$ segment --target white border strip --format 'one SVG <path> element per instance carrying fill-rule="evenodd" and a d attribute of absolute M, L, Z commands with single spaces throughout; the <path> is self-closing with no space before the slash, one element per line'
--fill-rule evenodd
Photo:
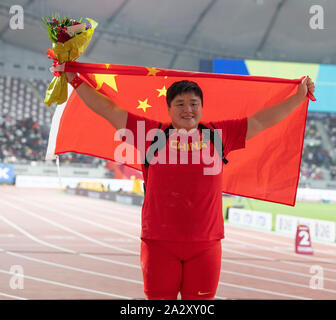
<path fill-rule="evenodd" d="M 61 105 L 57 106 L 54 114 L 52 120 L 48 143 L 47 151 L 46 155 L 45 160 L 54 160 L 58 157 L 55 154 L 57 136 L 60 122 L 64 110 L 67 104 L 68 100 L 66 101 L 66 102 Z M 68 84 L 68 99 L 71 95 L 73 91 L 73 87 L 72 86 Z"/>
<path fill-rule="evenodd" d="M 28 300 L 28 299 L 12 295 L 6 294 L 2 292 L 0 292 L 0 296 L 5 296 L 3 297 L 10 298 L 20 300 Z M 1 300 L 3 300 L 2 298 Z"/>

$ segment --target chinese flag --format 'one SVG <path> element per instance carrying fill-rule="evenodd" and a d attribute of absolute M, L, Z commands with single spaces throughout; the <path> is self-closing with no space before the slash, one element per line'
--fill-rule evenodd
<path fill-rule="evenodd" d="M 166 90 L 173 82 L 185 79 L 197 82 L 203 91 L 204 97 L 202 122 L 240 118 L 252 115 L 259 110 L 278 103 L 296 92 L 298 83 L 303 79 L 292 80 L 275 78 L 190 72 L 146 67 L 68 62 L 65 67 L 65 71 L 78 72 L 83 79 L 97 90 L 110 97 L 121 107 L 132 113 L 163 122 L 169 122 L 166 100 Z M 284 120 L 247 141 L 245 149 L 233 151 L 227 157 L 229 164 L 224 166 L 223 175 L 222 191 L 226 193 L 294 206 L 299 177 L 308 104 L 308 99 L 299 106 Z M 82 101 L 75 91 L 70 89 L 68 101 L 63 106 L 58 106 L 54 115 L 48 146 L 47 159 L 52 159 L 59 153 L 74 152 L 117 161 L 114 157 L 114 149 L 121 143 L 114 140 L 116 131 L 107 121 L 90 110 Z M 129 165 L 141 171 L 141 165 L 134 162 L 136 154 L 133 159 L 127 159 Z"/>

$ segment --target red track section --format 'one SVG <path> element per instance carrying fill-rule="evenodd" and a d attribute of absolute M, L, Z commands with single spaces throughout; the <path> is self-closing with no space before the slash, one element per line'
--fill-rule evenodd
<path fill-rule="evenodd" d="M 140 226 L 141 208 L 107 201 L 68 195 L 56 190 L 26 189 L 0 186 L 0 299 L 144 299 L 143 287 L 139 253 L 140 247 Z M 226 237 L 223 241 L 222 270 L 216 299 L 336 299 L 336 245 L 327 245 L 313 242 L 314 256 L 298 255 L 294 253 L 294 239 L 271 233 L 267 233 L 236 227 L 226 224 Z M 10 272 L 21 268 L 24 273 L 23 289 L 17 288 L 21 281 Z M 318 283 L 324 288 L 316 288 Z"/>

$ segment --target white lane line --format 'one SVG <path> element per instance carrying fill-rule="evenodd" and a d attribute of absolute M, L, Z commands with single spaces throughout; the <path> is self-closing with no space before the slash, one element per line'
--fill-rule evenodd
<path fill-rule="evenodd" d="M 63 252 L 70 253 L 76 255 L 76 254 L 83 257 L 91 259 L 110 263 L 138 269 L 142 269 L 141 268 L 140 266 L 122 262 L 120 261 L 110 259 L 97 256 L 83 253 L 81 253 L 64 248 L 59 246 L 55 246 L 45 241 L 43 241 L 32 235 L 30 233 L 19 227 L 16 224 L 12 223 L 10 225 L 26 236 L 32 240 L 45 246 L 51 246 L 54 248 Z M 0 252 L 6 252 L 4 249 L 0 248 Z"/>
<path fill-rule="evenodd" d="M 140 216 L 141 216 L 141 208 L 128 207 L 119 203 L 114 202 L 110 202 L 97 202 L 97 206 L 93 206 L 96 211 L 98 207 L 102 212 L 106 213 L 106 210 L 112 210 L 114 211 L 116 207 L 123 212 L 117 213 L 124 217 L 126 212 L 134 212 Z M 238 226 L 227 223 L 227 227 L 231 229 L 232 228 L 240 230 L 242 229 L 256 232 L 270 234 L 276 236 L 282 237 L 288 239 L 288 235 L 278 233 L 260 230 L 251 230 L 251 228 L 246 227 L 242 226 Z M 82 204 L 83 200 L 92 206 L 91 200 L 96 200 L 89 198 L 83 198 Z M 317 242 L 324 245 L 329 246 L 336 247 L 336 244 L 327 243 L 323 242 Z M 326 252 L 322 250 L 318 249 L 314 249 L 314 252 L 319 252 L 323 253 L 330 254 L 330 252 Z M 78 204 L 73 204 L 73 201 L 70 202 L 75 206 L 78 206 Z M 267 239 L 267 241 L 271 241 L 274 242 L 274 240 Z M 283 244 L 283 242 L 275 242 L 276 243 Z M 62 197 L 62 202 L 64 202 L 64 197 Z M 40 198 L 36 198 L 36 200 L 41 200 Z M 67 197 L 70 195 L 66 194 L 65 196 Z M 75 198 L 72 199 L 75 200 Z M 133 217 L 135 216 L 131 215 Z M 265 240 L 265 238 L 262 239 Z"/>
<path fill-rule="evenodd" d="M 122 238 L 106 237 L 102 239 L 105 241 L 109 241 L 115 243 L 125 243 L 134 244 L 135 242 L 134 240 L 130 239 Z"/>
<path fill-rule="evenodd" d="M 58 227 L 59 228 L 69 232 L 87 240 L 95 243 L 102 246 L 118 250 L 123 252 L 135 254 L 138 254 L 138 252 L 132 250 L 120 248 L 121 247 L 114 246 L 85 235 L 72 229 L 47 218 L 41 216 L 29 210 L 25 209 L 22 208 L 12 204 L 0 198 L 0 202 L 17 210 L 34 217 L 50 224 Z"/>
<path fill-rule="evenodd" d="M 244 235 L 249 237 L 258 239 L 262 239 L 262 238 L 254 236 L 248 235 L 247 236 L 245 232 Z M 281 250 L 273 250 L 269 248 L 268 249 L 268 250 L 275 251 L 282 253 L 288 253 Z M 261 258 L 268 260 L 274 260 L 276 259 L 269 258 L 264 256 Z M 246 246 L 247 243 L 245 242 L 239 242 L 240 245 Z M 234 231 L 233 231 L 233 233 L 238 233 Z M 259 257 L 255 255 L 254 255 L 254 257 Z M 127 222 L 124 223 L 128 224 Z M 269 240 L 268 238 L 267 240 Z M 264 248 L 266 248 L 265 246 Z M 251 256 L 253 256 L 252 254 Z"/>
<path fill-rule="evenodd" d="M 104 295 L 116 298 L 123 299 L 133 299 L 130 297 L 114 294 L 107 292 L 94 290 L 77 286 L 71 285 L 65 283 L 54 281 L 49 280 L 31 276 L 25 274 L 24 277 L 26 279 L 32 280 L 40 282 L 49 284 L 68 288 L 77 290 L 82 291 L 93 293 L 101 295 Z M 9 271 L 0 269 L 0 273 L 6 273 L 4 274 L 14 275 L 14 273 L 10 272 Z"/>
<path fill-rule="evenodd" d="M 220 280 L 219 285 L 232 287 L 245 290 L 263 293 L 271 295 L 287 297 L 288 298 L 290 298 L 304 300 L 311 300 L 313 299 L 299 296 L 285 294 L 273 291 L 259 289 L 252 287 L 242 286 L 224 282 L 222 282 Z"/>
<path fill-rule="evenodd" d="M 271 239 L 268 237 L 261 237 L 254 235 L 244 233 L 240 233 L 240 235 L 244 235 L 243 234 L 248 237 L 251 238 L 264 241 L 265 242 L 269 242 L 281 245 L 285 244 L 284 243 L 283 241 Z M 272 231 L 273 235 L 276 236 L 281 236 L 287 240 L 289 243 L 289 241 L 293 242 L 293 248 L 294 246 L 294 237 L 291 237 L 287 235 L 283 235 Z M 333 250 L 328 250 L 314 249 L 314 252 L 322 253 L 330 255 Z M 336 249 L 335 246 L 335 244 L 329 243 L 322 243 L 318 242 L 318 244 L 321 244 L 333 247 Z M 230 230 L 229 228 L 228 234 L 233 233 L 238 234 L 239 232 Z M 258 230 L 254 230 L 248 229 L 251 231 L 260 231 Z M 229 224 L 230 228 L 234 226 Z M 259 232 L 263 232 L 264 233 L 265 232 L 261 231 Z"/>
<path fill-rule="evenodd" d="M 27 236 L 30 235 L 29 233 L 25 232 L 25 233 Z M 39 240 L 35 237 L 34 238 L 35 240 Z M 256 289 L 256 291 L 260 292 L 258 290 L 260 289 Z M 58 248 L 62 250 L 62 248 L 58 247 Z M 251 290 L 251 288 L 247 289 L 250 290 Z M 23 228 L 22 231 L 24 231 Z M 89 255 L 84 255 L 87 256 Z"/>
<path fill-rule="evenodd" d="M 113 279 L 129 282 L 143 285 L 143 281 L 133 280 L 127 278 L 115 276 L 107 274 L 79 268 L 68 266 L 69 265 L 60 264 L 36 258 L 34 258 L 24 255 L 8 251 L 6 253 L 17 257 L 43 264 L 49 265 L 62 268 L 85 273 L 103 277 Z M 222 299 L 224 300 L 228 298 L 225 297 L 217 296 L 215 296 L 215 298 Z M 136 265 L 131 265 L 134 267 L 141 269 L 140 267 Z"/>
<path fill-rule="evenodd" d="M 270 261 L 274 260 L 273 261 L 277 259 L 274 259 L 263 256 L 251 255 L 251 254 L 249 255 L 250 257 L 261 258 L 265 260 L 272 260 Z M 246 246 L 246 242 L 240 242 L 240 244 Z M 282 262 L 287 263 L 286 261 L 282 261 Z"/>
<path fill-rule="evenodd" d="M 133 217 L 138 215 L 136 214 L 141 213 L 141 208 L 142 207 L 129 205 L 114 201 L 108 201 L 110 200 L 104 201 L 100 201 L 103 199 L 97 199 L 86 197 L 80 197 L 81 201 L 80 201 L 84 206 L 84 202 L 91 204 L 94 202 L 94 204 L 103 209 L 110 208 L 112 206 L 119 209 L 123 212 L 129 213 L 133 215 Z M 66 198 L 67 199 L 69 198 L 69 194 L 65 193 L 62 194 L 62 199 Z M 77 203 L 79 197 L 77 196 L 73 196 L 75 197 L 72 197 L 73 202 Z"/>
<path fill-rule="evenodd" d="M 109 259 L 99 258 L 99 260 L 101 260 L 112 263 L 114 262 Z M 89 257 L 92 258 L 97 258 L 89 255 L 84 255 L 89 258 Z M 138 266 L 133 266 L 138 268 L 140 267 Z M 283 270 L 280 270 L 278 271 L 283 272 Z M 246 245 L 246 243 L 243 244 Z"/>
<path fill-rule="evenodd" d="M 121 223 L 125 223 L 125 221 L 116 217 L 114 217 L 115 214 L 118 215 L 122 216 L 123 218 L 128 217 L 136 218 L 139 221 L 141 221 L 141 212 L 140 210 L 139 215 L 135 216 L 136 215 L 128 215 L 124 212 L 119 209 L 114 208 L 113 206 L 109 207 L 103 208 L 96 206 L 92 206 L 92 203 L 84 207 L 83 206 L 62 200 L 62 204 L 65 204 L 70 207 L 74 209 L 76 209 L 76 211 L 85 211 L 85 213 L 90 215 L 94 215 L 105 218 L 106 219 L 116 220 L 120 222 Z M 135 223 L 127 222 L 127 224 L 132 225 L 137 227 L 140 223 Z M 111 211 L 110 215 L 106 214 L 107 211 Z M 105 214 L 100 214 L 96 213 L 97 211 Z M 91 212 L 88 212 L 89 209 Z M 37 199 L 37 201 L 39 200 L 41 199 Z M 92 212 L 93 210 L 95 213 Z"/>
<path fill-rule="evenodd" d="M 247 236 L 245 232 L 244 235 L 252 238 L 263 240 L 265 240 L 265 238 L 261 238 L 256 236 L 248 235 Z M 266 241 L 269 241 L 274 242 L 278 244 L 280 243 L 280 244 L 282 243 L 274 240 L 272 240 L 267 238 Z M 280 249 L 278 249 L 278 250 L 274 248 L 278 252 L 282 253 L 286 253 L 286 252 Z M 125 224 L 129 225 L 133 225 L 135 224 L 131 224 L 125 221 Z M 315 249 L 316 253 L 317 252 L 319 251 Z M 244 245 L 246 245 L 246 243 L 241 244 Z M 232 232 L 235 233 L 235 231 Z M 273 249 L 268 249 L 271 250 Z M 119 218 L 118 220 L 120 220 Z"/>
<path fill-rule="evenodd" d="M 63 212 L 49 207 L 44 205 L 38 204 L 35 201 L 32 205 L 41 209 L 43 209 L 72 219 L 87 223 L 105 230 L 111 231 L 113 232 L 132 239 L 138 241 L 140 241 L 139 236 L 136 236 L 127 232 L 121 231 L 119 229 L 108 226 L 98 223 L 94 222 L 91 220 L 84 218 L 78 217 L 78 216 Z"/>
<path fill-rule="evenodd" d="M 245 253 L 244 254 L 240 253 L 240 251 L 231 250 L 225 247 L 225 249 L 222 245 L 222 251 L 232 252 L 235 253 L 243 255 L 249 257 L 262 260 L 275 261 L 276 261 L 276 259 L 267 257 L 265 256 L 258 255 Z"/>
<path fill-rule="evenodd" d="M 130 226 L 138 228 L 140 224 L 141 223 L 137 223 L 127 222 L 125 220 L 118 218 L 114 216 L 114 210 L 113 213 L 112 211 L 110 216 L 108 216 L 104 214 L 97 213 L 97 208 L 91 209 L 87 207 L 84 214 L 85 214 L 91 217 L 97 217 L 102 218 L 106 220 L 111 220 L 111 221 Z M 69 209 L 73 212 L 78 214 L 80 211 L 84 211 L 81 209 L 77 207 L 79 206 L 74 206 L 70 204 L 66 206 L 68 211 Z M 140 217 L 139 220 L 140 222 Z"/>
<path fill-rule="evenodd" d="M 226 260 L 227 259 L 222 259 L 223 262 L 235 264 L 240 265 L 257 268 L 265 270 L 276 271 L 274 272 L 284 273 L 301 276 L 304 277 L 311 278 L 311 275 L 307 275 L 303 274 L 280 269 L 262 266 L 257 265 L 253 264 L 234 261 Z M 120 264 L 120 262 L 114 261 L 109 260 L 111 259 L 107 259 L 99 257 L 94 257 L 98 260 L 99 260 L 111 263 L 115 263 Z M 126 264 L 126 266 L 135 268 L 140 269 L 141 269 L 141 267 L 137 265 L 130 264 Z M 295 285 L 299 286 L 303 286 L 302 285 L 295 282 L 291 282 L 290 285 L 295 286 Z M 324 278 L 325 281 L 329 281 L 336 282 L 336 280 L 334 279 Z M 250 276 L 249 274 L 241 273 L 241 275 L 246 276 Z M 227 272 L 227 270 L 221 268 L 221 272 Z M 269 278 L 267 278 L 268 281 L 272 281 L 273 279 Z M 89 256 L 85 254 L 80 254 L 84 256 Z M 278 280 L 274 279 L 276 283 Z M 228 251 L 232 251 L 234 250 L 230 250 Z M 247 254 L 249 257 L 250 255 Z"/>
<path fill-rule="evenodd" d="M 310 264 L 308 265 L 303 262 L 299 262 L 285 261 L 280 260 L 280 261 L 285 263 L 288 264 L 300 266 L 302 267 L 302 266 L 310 269 L 313 264 Z M 324 266 L 322 267 L 324 271 L 336 272 L 336 270 L 335 269 L 331 269 Z M 314 264 L 316 265 L 315 262 Z"/>
<path fill-rule="evenodd" d="M 278 261 L 279 263 L 295 265 L 297 266 L 309 268 L 311 267 L 311 264 L 307 265 L 304 261 L 300 262 L 296 262 L 288 261 L 280 259 L 275 259 L 267 257 L 263 255 L 256 255 L 240 252 L 242 251 L 231 250 L 227 248 L 222 247 L 222 251 L 225 251 L 233 253 L 240 255 L 243 255 L 248 257 L 257 258 L 263 260 Z M 323 270 L 328 271 L 335 272 L 335 270 L 334 269 L 330 269 L 326 267 L 323 267 Z M 242 242 L 238 241 L 240 245 L 242 243 L 246 245 L 246 246 L 249 245 L 245 242 Z M 237 242 L 236 240 L 226 239 L 224 240 L 229 241 Z M 329 279 L 329 281 L 336 281 L 336 280 L 333 279 Z M 280 273 L 280 268 L 279 271 Z"/>
<path fill-rule="evenodd" d="M 228 225 L 229 229 L 228 233 L 230 233 L 240 235 L 259 240 L 261 240 L 265 242 L 270 242 L 278 244 L 282 244 L 285 243 L 280 240 L 281 239 L 278 240 L 272 239 L 268 237 L 268 235 L 276 237 L 281 237 L 285 239 L 286 239 L 286 243 L 290 242 L 294 242 L 295 236 L 293 236 L 286 234 L 281 233 L 277 233 L 274 231 L 257 230 L 242 226 L 236 226 L 229 224 Z M 315 240 L 318 245 L 327 246 L 327 247 L 336 248 L 336 243 L 332 243 L 324 241 L 321 241 Z M 265 236 L 258 236 L 253 233 L 257 233 L 256 232 L 263 234 Z M 246 230 L 251 231 L 249 235 L 249 233 L 245 233 Z M 324 249 L 319 251 L 324 252 Z"/>
<path fill-rule="evenodd" d="M 238 230 L 242 232 L 248 231 L 251 233 L 256 234 L 254 233 L 262 234 L 267 236 L 271 236 L 278 239 L 279 238 L 283 238 L 288 240 L 289 241 L 294 238 L 292 237 L 294 236 L 278 232 L 259 229 L 254 228 L 242 225 L 237 225 L 231 224 L 228 222 L 226 223 L 228 234 L 232 229 L 234 230 Z M 320 245 L 329 247 L 336 248 L 336 243 L 332 243 L 315 239 L 314 242 L 318 243 Z"/>
<path fill-rule="evenodd" d="M 125 278 L 113 276 L 106 274 L 96 272 L 89 270 L 77 268 L 61 264 L 59 264 L 40 259 L 34 258 L 29 257 L 24 255 L 11 252 L 6 253 L 14 256 L 21 257 L 21 258 L 33 261 L 62 268 L 76 271 L 91 274 L 108 278 L 111 278 L 124 281 L 127 281 L 139 284 L 143 284 L 143 282 L 142 281 L 132 280 Z M 215 298 L 222 299 L 227 299 L 226 297 L 216 296 L 215 297 Z M 274 292 L 272 293 L 275 295 L 285 295 L 280 293 Z M 260 289 L 256 289 L 255 291 L 261 292 Z M 293 297 L 295 296 L 286 295 L 284 296 Z M 265 290 L 262 292 L 269 293 L 269 291 L 265 291 Z M 247 288 L 245 287 L 241 287 L 242 289 Z M 249 288 L 250 291 L 254 288 Z M 240 274 L 243 275 L 248 276 L 250 275 Z M 223 270 L 222 270 L 224 272 L 228 272 Z"/>
<path fill-rule="evenodd" d="M 245 254 L 245 255 L 250 257 L 257 258 L 265 260 L 275 261 L 277 259 L 273 259 L 268 257 L 249 254 Z M 246 242 L 241 242 L 238 244 L 245 246 L 246 246 Z M 286 263 L 286 261 L 282 261 L 285 263 Z"/>
<path fill-rule="evenodd" d="M 93 221 L 66 213 L 44 205 L 38 204 L 35 202 L 28 203 L 35 207 L 55 213 L 58 215 L 61 215 L 69 218 L 87 223 L 105 230 L 111 231 L 116 233 L 133 239 L 137 241 L 140 241 L 139 236 L 136 236 L 126 232 L 121 231 L 116 228 L 113 228 L 99 223 L 93 222 Z M 27 202 L 27 199 L 17 199 L 18 201 L 22 202 Z M 105 246 L 110 246 L 107 244 L 105 244 Z M 46 219 L 48 218 L 43 218 Z"/>
<path fill-rule="evenodd" d="M 123 206 L 119 203 L 112 201 L 106 201 L 106 202 L 99 200 L 99 202 L 92 202 L 97 199 L 84 197 L 74 196 L 74 198 L 69 200 L 69 194 L 63 194 L 56 198 L 56 202 L 60 202 L 70 204 L 79 208 L 82 208 L 82 210 L 86 210 L 87 207 L 86 204 L 92 206 L 96 209 L 100 210 L 100 211 L 105 213 L 110 210 L 114 215 L 114 213 L 123 217 L 128 217 L 136 219 L 141 219 L 141 207 L 131 208 L 126 206 Z M 34 200 L 35 201 L 40 201 L 41 199 L 37 197 L 29 197 L 30 201 Z M 6 195 L 10 195 L 7 192 Z M 78 203 L 80 199 L 80 205 Z"/>
<path fill-rule="evenodd" d="M 266 251 L 268 251 L 276 253 L 280 253 L 284 255 L 300 258 L 311 261 L 323 263 L 323 262 L 332 263 L 336 263 L 336 260 L 333 260 L 321 258 L 316 258 L 311 256 L 301 255 L 300 255 L 293 253 L 285 252 L 287 251 L 273 249 L 265 246 L 255 244 L 251 244 L 251 243 L 238 240 L 234 239 L 226 239 L 229 241 L 236 243 L 246 244 L 247 246 L 257 248 Z M 328 270 L 335 273 L 336 271 L 336 270 L 332 269 Z M 304 264 L 304 261 L 302 261 L 302 264 Z"/>
<path fill-rule="evenodd" d="M 79 253 L 80 256 L 92 259 L 109 263 L 120 265 L 127 267 L 139 269 L 141 269 L 142 268 L 138 265 L 136 265 L 115 260 L 101 257 L 88 254 L 83 253 Z"/>
<path fill-rule="evenodd" d="M 85 273 L 103 277 L 113 279 L 129 282 L 143 285 L 142 281 L 127 279 L 129 278 L 120 277 L 107 274 L 93 271 L 85 269 L 78 268 L 52 262 L 36 258 L 29 257 L 24 255 L 8 251 L 6 253 L 17 257 L 43 264 L 49 265 L 62 268 Z M 216 296 L 215 297 L 215 298 L 224 300 L 227 299 L 226 297 Z M 140 268 L 139 266 L 133 265 L 135 267 Z"/>
<path fill-rule="evenodd" d="M 257 279 L 264 281 L 269 281 L 271 282 L 283 284 L 291 286 L 301 287 L 307 289 L 311 289 L 308 285 L 298 284 L 299 283 L 290 282 L 282 280 L 278 280 L 271 278 L 264 277 L 252 275 L 248 274 L 225 270 L 221 270 L 221 272 L 250 278 Z M 336 290 L 328 289 L 324 288 L 319 290 L 322 292 L 322 291 L 325 292 L 336 293 Z"/>
<path fill-rule="evenodd" d="M 56 235 L 54 235 L 53 234 L 49 235 L 41 236 L 42 238 L 49 239 L 67 240 L 76 240 L 77 238 L 73 236 L 61 235 L 54 234 Z"/>
<path fill-rule="evenodd" d="M 297 276 L 306 277 L 310 279 L 312 277 L 311 273 L 310 275 L 302 273 L 300 273 L 288 270 L 281 269 L 270 267 L 249 263 L 244 262 L 240 262 L 228 259 L 221 259 L 223 262 L 228 263 L 245 266 L 256 268 L 256 269 L 260 269 L 272 271 L 280 273 L 285 273 Z M 235 250 L 227 249 L 223 249 L 223 251 L 226 251 L 240 255 L 246 256 L 250 256 L 249 254 L 243 253 Z M 324 281 L 327 281 L 336 282 L 336 279 L 332 279 L 324 277 Z"/>
<path fill-rule="evenodd" d="M 77 252 L 72 250 L 71 250 L 54 245 L 39 239 L 29 233 L 17 225 L 10 221 L 6 218 L 2 216 L 0 216 L 0 219 L 18 231 L 23 234 L 27 237 L 36 242 L 42 245 L 46 246 L 59 250 L 74 254 Z"/>
<path fill-rule="evenodd" d="M 76 254 L 76 252 L 75 251 L 69 252 L 69 250 L 61 247 L 52 245 L 47 242 L 39 240 L 39 239 L 33 236 L 32 235 L 21 228 L 12 223 L 11 226 L 15 228 L 26 236 L 34 241 L 39 243 L 45 246 L 51 246 L 58 250 L 69 253 Z M 79 253 L 78 255 L 81 256 L 88 258 L 107 262 L 120 265 L 129 267 L 131 266 L 138 269 L 142 268 L 139 266 L 129 264 L 117 261 L 114 261 L 110 259 L 105 259 L 100 257 L 96 257 L 92 255 Z M 133 280 L 111 275 L 110 277 L 118 280 L 131 282 L 139 284 L 140 284 L 144 283 L 137 280 Z M 11 254 L 15 256 L 19 256 L 24 257 L 31 260 L 37 260 L 39 259 L 32 258 L 16 253 L 7 251 L 1 248 L 0 247 L 0 252 Z M 80 271 L 84 272 L 83 269 L 76 268 L 68 266 L 63 265 L 65 269 L 66 267 L 70 269 L 71 268 L 76 271 Z M 86 272 L 90 272 L 89 270 L 85 270 Z M 50 262 L 49 264 L 55 264 L 51 262 Z M 44 260 L 40 260 L 40 262 L 42 261 Z M 97 275 L 100 273 L 96 273 Z M 57 265 L 61 266 L 60 264 Z"/>
<path fill-rule="evenodd" d="M 35 258 L 13 252 L 7 251 L 7 254 L 21 258 L 32 261 L 42 264 L 44 264 L 56 267 L 70 270 L 84 273 L 102 277 L 118 280 L 128 282 L 139 284 L 143 284 L 143 282 L 142 281 L 134 280 L 127 278 L 116 276 L 111 275 L 107 274 L 79 268 L 53 262 L 41 259 Z"/>
<path fill-rule="evenodd" d="M 0 296 L 2 296 L 18 300 L 29 300 L 25 298 L 12 295 L 6 294 L 2 292 L 0 292 Z"/>
<path fill-rule="evenodd" d="M 45 241 L 43 241 L 36 237 L 31 234 L 15 224 L 11 222 L 7 219 L 3 217 L 0 216 L 0 218 L 2 218 L 8 222 L 10 222 L 9 225 L 16 229 L 32 240 L 45 246 L 53 247 L 54 248 L 63 252 L 80 255 L 86 257 L 94 258 L 97 260 L 106 261 L 110 259 L 105 259 L 100 257 L 96 257 L 92 255 L 80 253 L 75 251 L 64 248 L 65 247 L 56 246 Z M 128 264 L 120 262 L 120 265 L 128 266 Z M 0 248 L 0 252 L 6 252 L 6 250 Z M 115 263 L 112 259 L 113 263 Z"/>
<path fill-rule="evenodd" d="M 55 266 L 62 266 L 64 268 L 73 269 L 71 270 L 79 271 L 83 272 L 84 269 L 75 268 L 67 266 L 49 262 L 45 262 L 45 260 L 44 263 Z M 32 258 L 28 258 L 31 260 L 36 261 L 42 261 L 44 260 L 38 259 Z M 14 253 L 11 253 L 12 255 L 19 256 L 23 257 L 23 255 Z M 280 293 L 273 293 L 277 295 L 283 295 Z M 123 279 L 121 279 L 120 276 L 118 280 L 122 280 L 126 281 Z M 258 293 L 260 289 L 256 289 L 256 290 Z M 251 290 L 250 286 L 248 290 Z M 26 233 L 26 235 L 30 235 L 28 234 Z M 61 248 L 59 247 L 59 249 L 63 249 Z M 139 268 L 141 267 L 136 266 Z M 286 295 L 289 297 L 291 296 Z M 35 239 L 39 240 L 36 238 L 35 238 Z M 87 254 L 86 256 L 88 256 Z M 266 294 L 266 291 L 265 292 Z"/>

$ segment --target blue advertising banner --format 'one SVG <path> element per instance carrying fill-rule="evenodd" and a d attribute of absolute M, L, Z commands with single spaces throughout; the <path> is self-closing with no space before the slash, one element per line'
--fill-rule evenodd
<path fill-rule="evenodd" d="M 309 63 L 283 62 L 273 61 L 249 60 L 245 60 L 223 59 L 220 58 L 212 60 L 213 68 L 212 72 L 216 73 L 233 74 L 260 76 L 284 78 L 292 79 L 299 78 L 308 74 L 315 83 L 315 96 L 317 101 L 309 103 L 308 111 L 311 112 L 336 113 L 336 65 L 328 65 Z M 206 64 L 204 60 L 202 62 L 203 69 Z M 209 60 L 208 67 L 211 60 Z"/>

